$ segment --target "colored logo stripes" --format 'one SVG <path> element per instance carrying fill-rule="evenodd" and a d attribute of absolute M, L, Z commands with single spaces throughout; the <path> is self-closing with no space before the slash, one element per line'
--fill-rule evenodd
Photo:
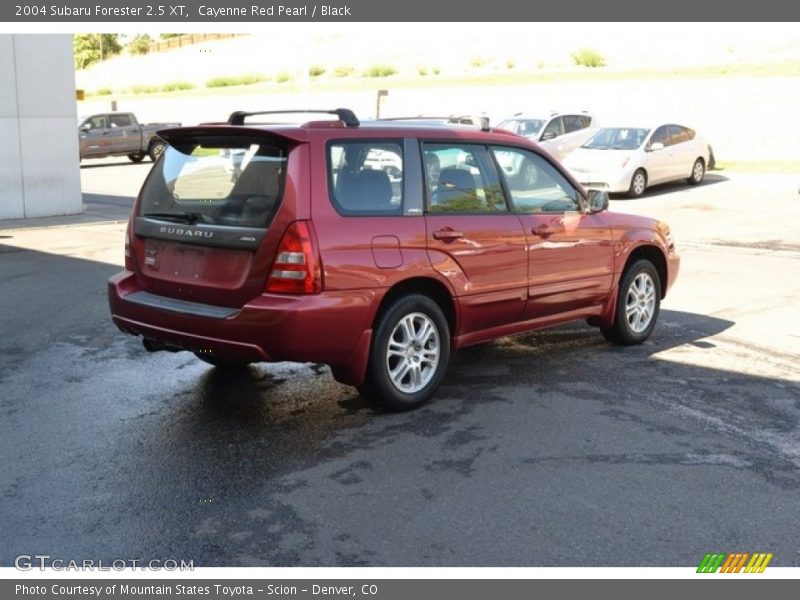
<path fill-rule="evenodd" d="M 766 568 L 773 557 L 773 553 L 707 553 L 701 562 L 696 572 L 701 573 L 714 573 L 718 571 L 721 573 L 763 573 Z"/>

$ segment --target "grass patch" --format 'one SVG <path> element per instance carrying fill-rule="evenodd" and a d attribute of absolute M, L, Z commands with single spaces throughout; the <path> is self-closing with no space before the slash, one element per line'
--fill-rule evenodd
<path fill-rule="evenodd" d="M 205 84 L 207 88 L 213 88 L 228 87 L 244 85 L 251 85 L 269 80 L 267 76 L 259 74 L 243 74 L 245 75 L 231 76 L 222 76 L 209 79 Z"/>
<path fill-rule="evenodd" d="M 398 73 L 398 69 L 391 65 L 387 65 L 373 65 L 369 67 L 364 71 L 363 76 L 369 78 L 380 78 L 392 76 Z"/>
<path fill-rule="evenodd" d="M 529 70 L 518 67 L 512 70 L 501 70 L 485 73 L 446 73 L 442 75 L 440 67 L 430 67 L 430 74 L 437 77 L 422 76 L 414 72 L 392 78 L 392 89 L 424 89 L 441 85 L 489 87 L 496 85 L 554 85 L 566 82 L 623 81 L 677 79 L 693 79 L 735 76 L 747 78 L 800 76 L 800 60 L 787 62 L 755 65 L 751 64 L 686 67 L 659 70 L 651 69 L 626 70 L 613 68 L 587 69 L 575 67 L 560 68 L 542 67 L 540 71 L 534 67 Z M 348 75 L 340 77 L 337 73 L 341 66 L 333 70 L 335 77 L 314 79 L 302 85 L 289 79 L 278 85 L 275 79 L 267 79 L 254 86 L 222 87 L 214 89 L 200 88 L 193 90 L 172 92 L 169 96 L 183 95 L 188 98 L 221 95 L 252 94 L 255 87 L 259 93 L 293 93 L 309 91 L 314 93 L 374 90 L 374 79 L 358 76 L 350 77 L 355 71 L 347 70 Z M 114 93 L 122 98 L 133 93 L 129 87 Z M 154 89 L 154 97 L 168 94 Z"/>
<path fill-rule="evenodd" d="M 354 73 L 355 69 L 352 65 L 340 65 L 335 68 L 334 73 L 335 77 L 339 78 L 351 76 Z"/>
<path fill-rule="evenodd" d="M 490 61 L 483 57 L 479 56 L 475 56 L 470 59 L 470 66 L 474 68 L 480 68 L 486 66 Z"/>
<path fill-rule="evenodd" d="M 326 71 L 326 67 L 319 65 L 313 65 L 309 67 L 308 73 L 311 78 L 322 76 Z"/>
<path fill-rule="evenodd" d="M 110 95 L 114 92 L 111 88 L 107 87 L 101 87 L 94 92 L 94 95 L 101 96 L 106 96 Z"/>
<path fill-rule="evenodd" d="M 277 83 L 283 83 L 291 81 L 293 78 L 291 73 L 287 72 L 282 72 L 277 74 L 276 79 Z"/>
<path fill-rule="evenodd" d="M 169 82 L 161 86 L 161 91 L 168 92 L 187 90 L 193 89 L 195 87 L 194 84 L 184 81 L 172 81 L 174 82 Z"/>
<path fill-rule="evenodd" d="M 747 161 L 737 161 L 725 160 L 716 162 L 714 172 L 721 171 L 743 172 L 756 173 L 791 174 L 795 174 L 800 173 L 800 160 L 769 160 Z"/>
<path fill-rule="evenodd" d="M 158 86 L 152 85 L 134 85 L 130 88 L 130 92 L 135 95 L 144 94 L 149 94 L 154 93 L 160 91 Z"/>
<path fill-rule="evenodd" d="M 571 54 L 571 58 L 576 65 L 593 68 L 605 67 L 607 63 L 605 57 L 600 53 L 594 50 L 587 48 L 585 48 Z"/>

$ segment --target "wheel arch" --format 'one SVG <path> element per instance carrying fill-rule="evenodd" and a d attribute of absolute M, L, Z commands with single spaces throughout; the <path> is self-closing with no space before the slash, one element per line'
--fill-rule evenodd
<path fill-rule="evenodd" d="M 668 280 L 667 263 L 666 258 L 662 250 L 657 246 L 650 244 L 642 244 L 632 250 L 626 259 L 624 267 L 621 272 L 620 279 L 627 270 L 636 260 L 645 259 L 652 263 L 655 267 L 658 273 L 661 291 L 660 298 L 663 299 L 666 294 Z"/>
<path fill-rule="evenodd" d="M 451 338 L 455 335 L 458 319 L 455 300 L 451 290 L 443 283 L 435 278 L 427 277 L 413 277 L 395 283 L 383 296 L 373 319 L 373 324 L 377 322 L 392 303 L 399 298 L 411 294 L 417 293 L 430 297 L 442 310 L 447 320 Z"/>

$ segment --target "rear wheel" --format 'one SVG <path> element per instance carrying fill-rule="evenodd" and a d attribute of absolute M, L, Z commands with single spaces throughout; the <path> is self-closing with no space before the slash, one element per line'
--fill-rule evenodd
<path fill-rule="evenodd" d="M 244 370 L 250 363 L 249 361 L 241 360 L 235 360 L 222 358 L 214 355 L 195 352 L 195 356 L 204 362 L 212 365 L 221 370 L 229 371 Z"/>
<path fill-rule="evenodd" d="M 653 263 L 645 259 L 639 259 L 629 266 L 622 278 L 620 284 L 616 307 L 614 324 L 608 328 L 601 328 L 601 332 L 608 341 L 618 345 L 633 345 L 642 343 L 649 337 L 655 326 L 660 309 L 661 287 L 658 273 Z"/>
<path fill-rule="evenodd" d="M 150 144 L 149 148 L 148 153 L 154 163 L 163 152 L 166 146 L 165 142 L 161 140 L 153 140 Z"/>
<path fill-rule="evenodd" d="M 387 409 L 395 411 L 410 410 L 423 404 L 433 396 L 443 377 L 449 360 L 450 334 L 447 321 L 440 307 L 429 297 L 417 293 L 399 299 L 391 305 L 378 317 L 375 327 L 366 380 L 358 392 Z"/>
<path fill-rule="evenodd" d="M 638 198 L 643 194 L 647 186 L 647 175 L 643 169 L 637 169 L 632 177 L 628 194 L 631 197 Z"/>
<path fill-rule="evenodd" d="M 704 162 L 702 158 L 698 158 L 694 163 L 690 177 L 686 180 L 692 185 L 696 185 L 700 184 L 703 180 L 705 173 L 705 166 Z"/>
<path fill-rule="evenodd" d="M 141 162 L 145 157 L 147 153 L 141 152 L 137 153 L 128 154 L 127 157 L 131 162 L 137 163 Z"/>

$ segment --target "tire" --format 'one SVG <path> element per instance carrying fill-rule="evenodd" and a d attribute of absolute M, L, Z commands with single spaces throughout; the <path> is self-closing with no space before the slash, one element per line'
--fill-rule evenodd
<path fill-rule="evenodd" d="M 153 140 L 150 144 L 148 154 L 153 162 L 155 162 L 164 150 L 166 146 L 165 142 L 161 140 Z"/>
<path fill-rule="evenodd" d="M 626 270 L 620 282 L 615 314 L 614 324 L 609 328 L 601 328 L 602 335 L 609 341 L 617 345 L 635 345 L 644 342 L 651 334 L 656 324 L 660 309 L 661 285 L 658 273 L 653 263 L 645 259 L 639 259 L 632 263 Z"/>
<path fill-rule="evenodd" d="M 226 359 L 209 354 L 202 354 L 198 352 L 194 352 L 195 356 L 202 361 L 214 366 L 218 369 L 225 371 L 233 371 L 242 370 L 251 364 L 249 361 L 239 360 L 234 360 Z"/>
<path fill-rule="evenodd" d="M 128 154 L 127 157 L 131 162 L 137 163 L 141 162 L 145 157 L 147 153 L 141 152 L 137 153 Z"/>
<path fill-rule="evenodd" d="M 450 333 L 446 317 L 439 305 L 430 298 L 419 294 L 413 294 L 398 299 L 379 315 L 376 321 L 365 383 L 358 389 L 361 394 L 389 411 L 404 411 L 419 407 L 431 398 L 440 384 L 446 371 L 450 352 Z"/>
<path fill-rule="evenodd" d="M 687 178 L 687 182 L 692 185 L 696 185 L 700 184 L 703 180 L 705 173 L 705 164 L 703 158 L 697 158 L 693 165 L 690 177 Z"/>
<path fill-rule="evenodd" d="M 632 177 L 628 193 L 629 196 L 635 198 L 641 197 L 647 186 L 647 173 L 642 169 L 637 169 L 634 173 Z"/>

